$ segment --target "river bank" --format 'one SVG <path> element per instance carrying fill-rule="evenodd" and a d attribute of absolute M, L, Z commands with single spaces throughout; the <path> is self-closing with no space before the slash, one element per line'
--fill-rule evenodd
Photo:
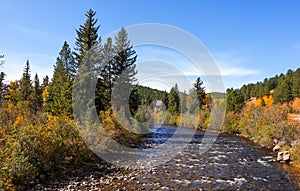
<path fill-rule="evenodd" d="M 74 176 L 66 176 L 65 178 L 56 180 L 49 180 L 44 183 L 40 183 L 31 189 L 35 190 L 258 190 L 298 190 L 298 184 L 289 175 L 289 171 L 288 166 L 268 162 L 271 152 L 252 143 L 248 140 L 235 136 L 220 134 L 216 141 L 207 152 L 203 153 L 199 151 L 202 145 L 203 132 L 197 131 L 192 140 L 178 155 L 167 162 L 160 165 L 145 169 L 129 169 L 119 168 L 113 165 L 107 166 L 104 164 L 91 164 L 89 169 Z M 154 147 L 162 143 L 166 135 L 171 135 L 176 131 L 176 127 L 165 126 L 153 130 L 152 136 L 148 136 L 145 142 Z M 179 145 L 174 144 L 174 149 Z"/>
<path fill-rule="evenodd" d="M 261 152 L 265 154 L 271 156 L 268 158 L 268 162 L 273 163 L 271 164 L 285 171 L 286 174 L 289 179 L 298 184 L 299 188 L 300 186 L 300 162 L 298 161 L 296 161 L 290 160 L 286 162 L 284 161 L 276 161 L 278 153 L 279 152 L 274 152 L 274 145 L 269 146 L 263 145 L 253 139 L 247 138 L 249 137 L 242 136 L 238 134 L 228 133 L 221 133 L 222 135 L 236 138 L 237 139 L 244 142 L 249 145 L 251 145 L 256 148 Z"/>

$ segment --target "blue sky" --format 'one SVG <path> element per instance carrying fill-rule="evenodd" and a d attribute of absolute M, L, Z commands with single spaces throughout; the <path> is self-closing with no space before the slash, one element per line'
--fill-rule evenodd
<path fill-rule="evenodd" d="M 48 74 L 51 78 L 55 59 L 65 39 L 73 48 L 76 35 L 75 31 L 85 20 L 84 14 L 90 7 L 97 12 L 98 21 L 101 26 L 99 33 L 103 36 L 122 27 L 143 23 L 159 23 L 176 26 L 188 32 L 198 38 L 211 53 L 218 65 L 224 80 L 225 87 L 239 87 L 245 83 L 260 81 L 267 77 L 271 77 L 277 74 L 284 73 L 289 69 L 297 69 L 300 65 L 300 1 L 251 0 L 247 1 L 225 0 L 194 1 L 172 0 L 156 0 L 142 1 L 138 0 L 124 1 L 111 0 L 107 1 L 61 1 L 53 0 L 46 3 L 42 1 L 10 1 L 6 0 L 1 2 L 0 15 L 1 28 L 0 33 L 0 54 L 5 54 L 6 63 L 3 69 L 7 74 L 7 80 L 20 79 L 27 58 L 30 62 L 32 75 L 37 72 L 41 78 Z M 148 51 L 150 56 L 159 56 L 163 51 L 156 54 L 152 51 Z M 190 78 L 196 77 L 187 71 L 185 71 Z M 141 55 L 148 52 L 141 51 Z"/>

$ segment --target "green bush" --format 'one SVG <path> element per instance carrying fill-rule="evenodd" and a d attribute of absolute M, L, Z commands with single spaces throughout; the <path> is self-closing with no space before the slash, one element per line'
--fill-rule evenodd
<path fill-rule="evenodd" d="M 293 146 L 291 152 L 291 157 L 293 161 L 297 161 L 300 165 L 300 144 L 296 144 L 298 145 Z"/>
<path fill-rule="evenodd" d="M 241 113 L 237 114 L 231 113 L 227 113 L 225 121 L 225 126 L 224 131 L 235 132 L 240 132 L 242 136 L 252 138 L 262 145 L 267 147 L 271 147 L 274 139 L 282 140 L 286 145 L 290 145 L 291 141 L 297 139 L 298 135 L 298 130 L 297 126 L 288 121 L 287 117 L 288 109 L 287 105 L 271 105 L 263 107 L 253 105 L 249 105 L 245 106 Z"/>

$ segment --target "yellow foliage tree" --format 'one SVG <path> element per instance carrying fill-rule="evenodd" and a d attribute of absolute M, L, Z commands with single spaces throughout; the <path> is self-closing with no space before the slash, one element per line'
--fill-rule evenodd
<path fill-rule="evenodd" d="M 46 104 L 49 93 L 49 86 L 46 86 L 42 94 L 43 102 L 43 106 L 47 105 Z"/>
<path fill-rule="evenodd" d="M 269 96 L 264 96 L 263 99 L 266 105 L 267 106 L 271 106 L 272 105 L 274 100 L 273 101 L 273 96 L 271 95 Z"/>
<path fill-rule="evenodd" d="M 255 101 L 254 105 L 257 107 L 261 106 L 262 99 L 260 98 L 259 98 Z"/>
<path fill-rule="evenodd" d="M 9 91 L 7 95 L 6 94 L 5 98 L 12 101 L 17 101 L 15 100 L 16 96 L 16 92 L 18 87 L 18 82 L 16 81 L 10 81 L 9 86 Z"/>
<path fill-rule="evenodd" d="M 293 102 L 292 107 L 295 112 L 300 112 L 300 98 L 296 97 Z"/>

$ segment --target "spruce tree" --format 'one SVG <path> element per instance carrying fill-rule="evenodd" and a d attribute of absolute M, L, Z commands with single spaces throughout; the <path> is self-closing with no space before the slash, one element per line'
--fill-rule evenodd
<path fill-rule="evenodd" d="M 76 36 L 75 49 L 74 55 L 75 59 L 75 71 L 79 66 L 83 59 L 86 55 L 87 53 L 92 47 L 100 42 L 100 39 L 98 35 L 98 31 L 100 27 L 97 23 L 97 19 L 95 19 L 96 12 L 90 9 L 85 15 L 86 16 L 86 20 L 84 24 L 80 26 L 78 30 L 76 30 L 77 38 Z"/>
<path fill-rule="evenodd" d="M 100 37 L 98 35 L 98 31 L 100 27 L 97 23 L 97 19 L 95 18 L 96 12 L 90 9 L 85 15 L 86 19 L 84 24 L 80 26 L 78 30 L 76 30 L 77 38 L 76 36 L 74 56 L 75 62 L 75 66 L 77 77 L 74 82 L 76 83 L 74 87 L 76 92 L 76 96 L 72 96 L 73 102 L 76 106 L 74 112 L 76 114 L 81 116 L 74 116 L 83 120 L 80 121 L 88 120 L 92 120 L 96 118 L 93 112 L 97 98 L 97 94 L 93 82 L 97 81 L 97 75 L 100 75 L 100 69 L 102 68 L 101 53 Z M 100 63 L 100 66 L 97 64 Z"/>
<path fill-rule="evenodd" d="M 196 80 L 196 81 L 194 85 L 194 90 L 197 96 L 198 101 L 199 105 L 199 110 L 201 110 L 202 106 L 205 105 L 205 97 L 206 93 L 205 92 L 205 88 L 203 86 L 203 82 L 200 78 L 199 76 Z"/>
<path fill-rule="evenodd" d="M 275 90 L 274 95 L 274 103 L 286 103 L 290 101 L 292 101 L 292 93 L 291 88 L 287 80 L 288 79 L 285 79 L 281 81 L 278 86 Z"/>
<path fill-rule="evenodd" d="M 110 107 L 112 87 L 113 87 L 112 76 L 114 73 L 112 69 L 113 59 L 113 52 L 112 39 L 108 38 L 106 43 L 105 43 L 103 47 L 102 54 L 103 55 L 101 63 L 102 63 L 102 69 L 101 69 L 97 84 L 96 93 L 96 98 L 95 102 L 97 107 L 97 110 L 105 110 L 109 108 Z"/>
<path fill-rule="evenodd" d="M 300 98 L 300 68 L 299 68 L 293 73 L 292 78 L 292 94 L 294 98 L 296 97 Z"/>
<path fill-rule="evenodd" d="M 59 54 L 59 56 L 61 60 L 63 66 L 67 71 L 68 77 L 69 75 L 71 79 L 73 79 L 76 73 L 76 68 L 77 68 L 70 48 L 67 42 L 65 41 L 63 44 L 63 46 Z"/>
<path fill-rule="evenodd" d="M 42 87 L 40 85 L 38 74 L 36 74 L 34 79 L 34 83 L 32 95 L 32 103 L 33 101 L 32 106 L 34 111 L 36 112 L 40 110 L 42 105 Z"/>
<path fill-rule="evenodd" d="M 57 59 L 56 64 L 54 67 L 54 71 L 52 81 L 49 88 L 49 93 L 46 107 L 48 112 L 49 112 L 53 115 L 73 116 L 72 115 L 72 84 L 71 77 L 72 73 L 69 72 L 71 71 L 67 67 L 71 65 L 73 60 L 72 59 L 72 55 L 70 54 L 69 47 L 65 42 L 61 50 Z"/>
<path fill-rule="evenodd" d="M 30 96 L 33 90 L 32 82 L 31 80 L 30 69 L 30 65 L 28 59 L 25 66 L 21 80 L 19 82 L 19 88 L 17 92 L 17 96 L 19 100 L 17 101 L 30 101 Z"/>
<path fill-rule="evenodd" d="M 122 30 L 120 30 L 115 38 L 114 53 L 114 62 L 112 66 L 113 68 L 114 74 L 112 75 L 113 81 L 116 81 L 120 76 L 122 73 L 123 78 L 125 78 L 121 80 L 126 80 L 126 82 L 131 83 L 131 84 L 137 80 L 133 77 L 136 75 L 136 67 L 135 63 L 137 58 L 136 52 L 133 48 L 128 37 L 127 31 L 123 28 L 120 29 Z"/>
<path fill-rule="evenodd" d="M 244 105 L 244 98 L 240 91 L 238 89 L 234 90 L 232 87 L 231 89 L 227 89 L 226 94 L 226 108 L 227 112 L 233 111 L 231 112 L 237 112 L 241 110 Z"/>
<path fill-rule="evenodd" d="M 42 90 L 44 91 L 44 90 L 49 84 L 49 77 L 47 75 L 43 78 L 43 82 L 41 86 L 42 86 Z"/>
<path fill-rule="evenodd" d="M 172 87 L 168 96 L 168 107 L 167 111 L 171 114 L 174 115 L 178 115 L 180 111 L 180 101 L 179 97 L 178 93 L 179 94 L 177 86 L 177 84 L 173 87 Z"/>
<path fill-rule="evenodd" d="M 118 91 L 118 95 L 114 95 L 114 100 L 119 103 L 114 103 L 117 109 L 120 109 L 120 107 L 130 104 L 129 107 L 134 108 L 136 104 L 140 101 L 135 99 L 139 97 L 136 95 L 136 91 L 129 93 L 130 97 L 128 102 L 126 98 L 126 92 L 129 90 L 133 90 L 134 84 L 136 82 L 135 75 L 137 74 L 136 67 L 135 63 L 137 58 L 136 52 L 128 39 L 128 35 L 125 29 L 122 27 L 115 38 L 115 45 L 113 46 L 114 52 L 114 57 L 112 65 L 112 73 L 111 77 L 112 82 Z M 125 95 L 119 95 L 124 92 Z"/>
<path fill-rule="evenodd" d="M 164 91 L 162 95 L 161 101 L 162 99 L 162 101 L 165 105 L 166 109 L 168 108 L 168 95 L 167 91 Z"/>

